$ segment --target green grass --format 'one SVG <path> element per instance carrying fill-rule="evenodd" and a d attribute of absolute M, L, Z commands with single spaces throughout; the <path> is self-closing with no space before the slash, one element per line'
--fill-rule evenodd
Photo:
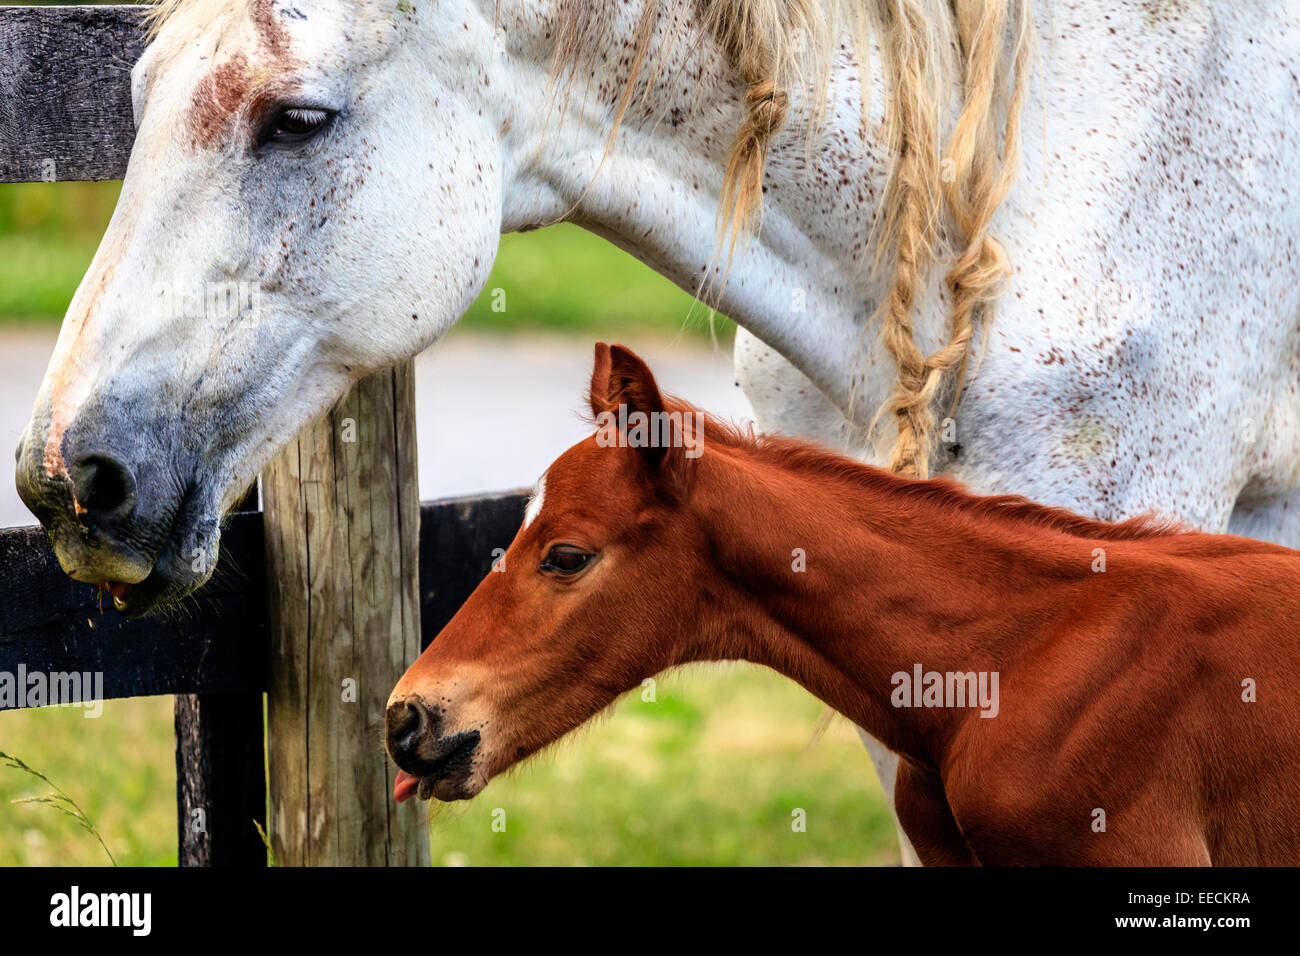
<path fill-rule="evenodd" d="M 77 708 L 56 708 L 0 713 L 0 751 L 11 753 L 48 777 L 82 807 L 120 866 L 171 866 L 177 864 L 174 750 L 171 697 L 106 701 L 100 718 L 88 718 Z M 42 804 L 15 804 L 11 801 L 48 794 L 51 788 L 17 770 L 0 767 L 0 865 L 64 865 L 107 866 L 103 848 L 75 820 Z"/>
<path fill-rule="evenodd" d="M 898 858 L 892 825 L 868 757 L 848 722 L 838 718 L 818 742 L 809 746 L 822 705 L 794 684 L 760 667 L 696 666 L 659 679 L 655 703 L 630 694 L 608 715 L 512 773 L 496 780 L 472 802 L 436 806 L 430 830 L 433 863 L 448 865 L 733 864 L 868 864 L 894 862 Z M 88 721 L 75 709 L 0 713 L 0 746 L 50 777 L 84 808 L 121 865 L 174 865 L 176 832 L 172 725 L 170 697 L 107 702 L 102 718 Z M 18 771 L 0 770 L 0 865 L 105 865 L 103 849 L 74 820 L 40 805 L 9 803 L 49 789 Z M 792 829 L 795 810 L 804 810 L 805 832 Z M 505 832 L 493 831 L 496 810 L 504 811 Z"/>
<path fill-rule="evenodd" d="M 849 723 L 839 718 L 816 744 L 809 745 L 823 705 L 795 685 L 763 668 L 739 665 L 691 668 L 660 680 L 654 704 L 629 694 L 609 717 L 496 782 L 472 802 L 435 807 L 431 830 L 432 862 L 447 865 L 509 865 L 523 862 L 550 865 L 826 865 L 895 863 L 899 857 L 891 819 L 867 754 Z M 795 811 L 803 811 L 804 832 L 794 830 Z M 504 818 L 505 832 L 494 831 L 493 822 Z"/>
<path fill-rule="evenodd" d="M 119 189 L 119 183 L 40 183 L 0 185 L 0 315 L 12 320 L 57 323 L 61 318 L 91 260 L 112 212 Z"/>
<path fill-rule="evenodd" d="M 463 319 L 464 327 L 484 331 L 546 330 L 607 333 L 612 329 L 686 331 L 693 334 L 709 334 L 710 310 L 657 273 L 598 237 L 570 225 L 560 225 L 530 233 L 503 236 L 499 255 L 486 288 Z M 727 319 L 718 316 L 715 325 L 720 334 L 731 326 Z M 494 303 L 504 304 L 504 310 L 495 310 Z"/>
<path fill-rule="evenodd" d="M 463 321 L 464 328 L 490 332 L 536 331 L 607 332 L 611 329 L 709 334 L 709 312 L 689 295 L 614 246 L 574 226 L 562 225 L 530 233 L 504 236 L 492 276 Z M 0 184 L 0 314 L 9 322 L 58 324 L 94 254 L 112 212 L 120 185 L 115 183 Z M 731 324 L 719 316 L 716 330 L 725 335 Z"/>

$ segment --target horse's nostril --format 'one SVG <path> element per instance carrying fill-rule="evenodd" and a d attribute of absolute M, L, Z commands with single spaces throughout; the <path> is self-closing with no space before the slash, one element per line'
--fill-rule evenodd
<path fill-rule="evenodd" d="M 391 704 L 386 713 L 386 725 L 389 747 L 395 759 L 411 755 L 417 748 L 424 731 L 428 726 L 428 718 L 427 711 L 419 701 L 408 699 Z"/>
<path fill-rule="evenodd" d="M 78 508 L 99 519 L 116 517 L 130 512 L 135 504 L 135 482 L 129 470 L 121 463 L 105 455 L 91 455 L 78 460 L 72 466 L 69 471 Z"/>

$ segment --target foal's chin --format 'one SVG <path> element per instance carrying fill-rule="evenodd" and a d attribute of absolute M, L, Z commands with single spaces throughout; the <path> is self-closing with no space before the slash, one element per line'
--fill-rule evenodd
<path fill-rule="evenodd" d="M 447 803 L 472 799 L 482 791 L 490 780 L 492 775 L 482 770 L 477 758 L 472 757 L 468 766 L 464 765 L 440 768 L 430 775 L 419 777 L 413 797 L 425 802 L 442 802 Z"/>
<path fill-rule="evenodd" d="M 477 773 L 471 773 L 468 777 L 458 779 L 422 780 L 417 793 L 418 798 L 425 801 L 450 802 L 468 800 L 478 795 L 486 786 L 487 778 Z"/>

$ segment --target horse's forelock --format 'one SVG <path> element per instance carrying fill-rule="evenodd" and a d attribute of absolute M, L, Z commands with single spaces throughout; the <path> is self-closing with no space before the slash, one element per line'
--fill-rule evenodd
<path fill-rule="evenodd" d="M 157 37 L 164 28 L 170 26 L 185 26 L 189 28 L 186 32 L 210 31 L 250 17 L 253 11 L 255 0 L 172 0 L 160 0 L 152 5 L 145 18 L 148 35 L 151 40 Z"/>

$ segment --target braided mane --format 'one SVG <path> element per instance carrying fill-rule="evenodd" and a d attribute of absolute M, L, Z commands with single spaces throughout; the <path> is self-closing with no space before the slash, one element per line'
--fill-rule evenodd
<path fill-rule="evenodd" d="M 881 211 L 863 211 L 877 218 L 877 267 L 888 270 L 888 291 L 877 311 L 882 340 L 899 373 L 893 395 L 875 417 L 892 416 L 899 431 L 889 460 L 892 471 L 925 478 L 935 437 L 934 403 L 944 394 L 960 395 L 977 323 L 988 321 L 1010 265 L 1003 247 L 990 232 L 992 219 L 1014 182 L 1020 163 L 1020 121 L 1034 48 L 1032 0 L 694 0 L 707 31 L 728 54 L 746 87 L 744 119 L 735 134 L 723 176 L 718 215 L 718 247 L 729 267 L 738 237 L 761 229 L 763 177 L 771 141 L 787 120 L 791 82 L 811 83 L 815 118 L 823 113 L 832 55 L 845 35 L 851 39 L 865 70 L 873 32 L 884 51 L 890 101 L 887 116 L 891 169 Z M 946 216 L 957 238 L 945 279 L 951 303 L 946 344 L 927 356 L 916 346 L 912 319 L 930 267 L 939 256 L 938 237 Z M 577 64 L 593 23 L 601 20 L 602 1 L 565 0 L 555 71 Z M 658 20 L 679 0 L 645 0 L 632 68 L 615 120 L 616 129 L 639 82 Z M 945 143 L 943 119 L 951 107 L 949 90 L 961 87 L 958 117 Z"/>

